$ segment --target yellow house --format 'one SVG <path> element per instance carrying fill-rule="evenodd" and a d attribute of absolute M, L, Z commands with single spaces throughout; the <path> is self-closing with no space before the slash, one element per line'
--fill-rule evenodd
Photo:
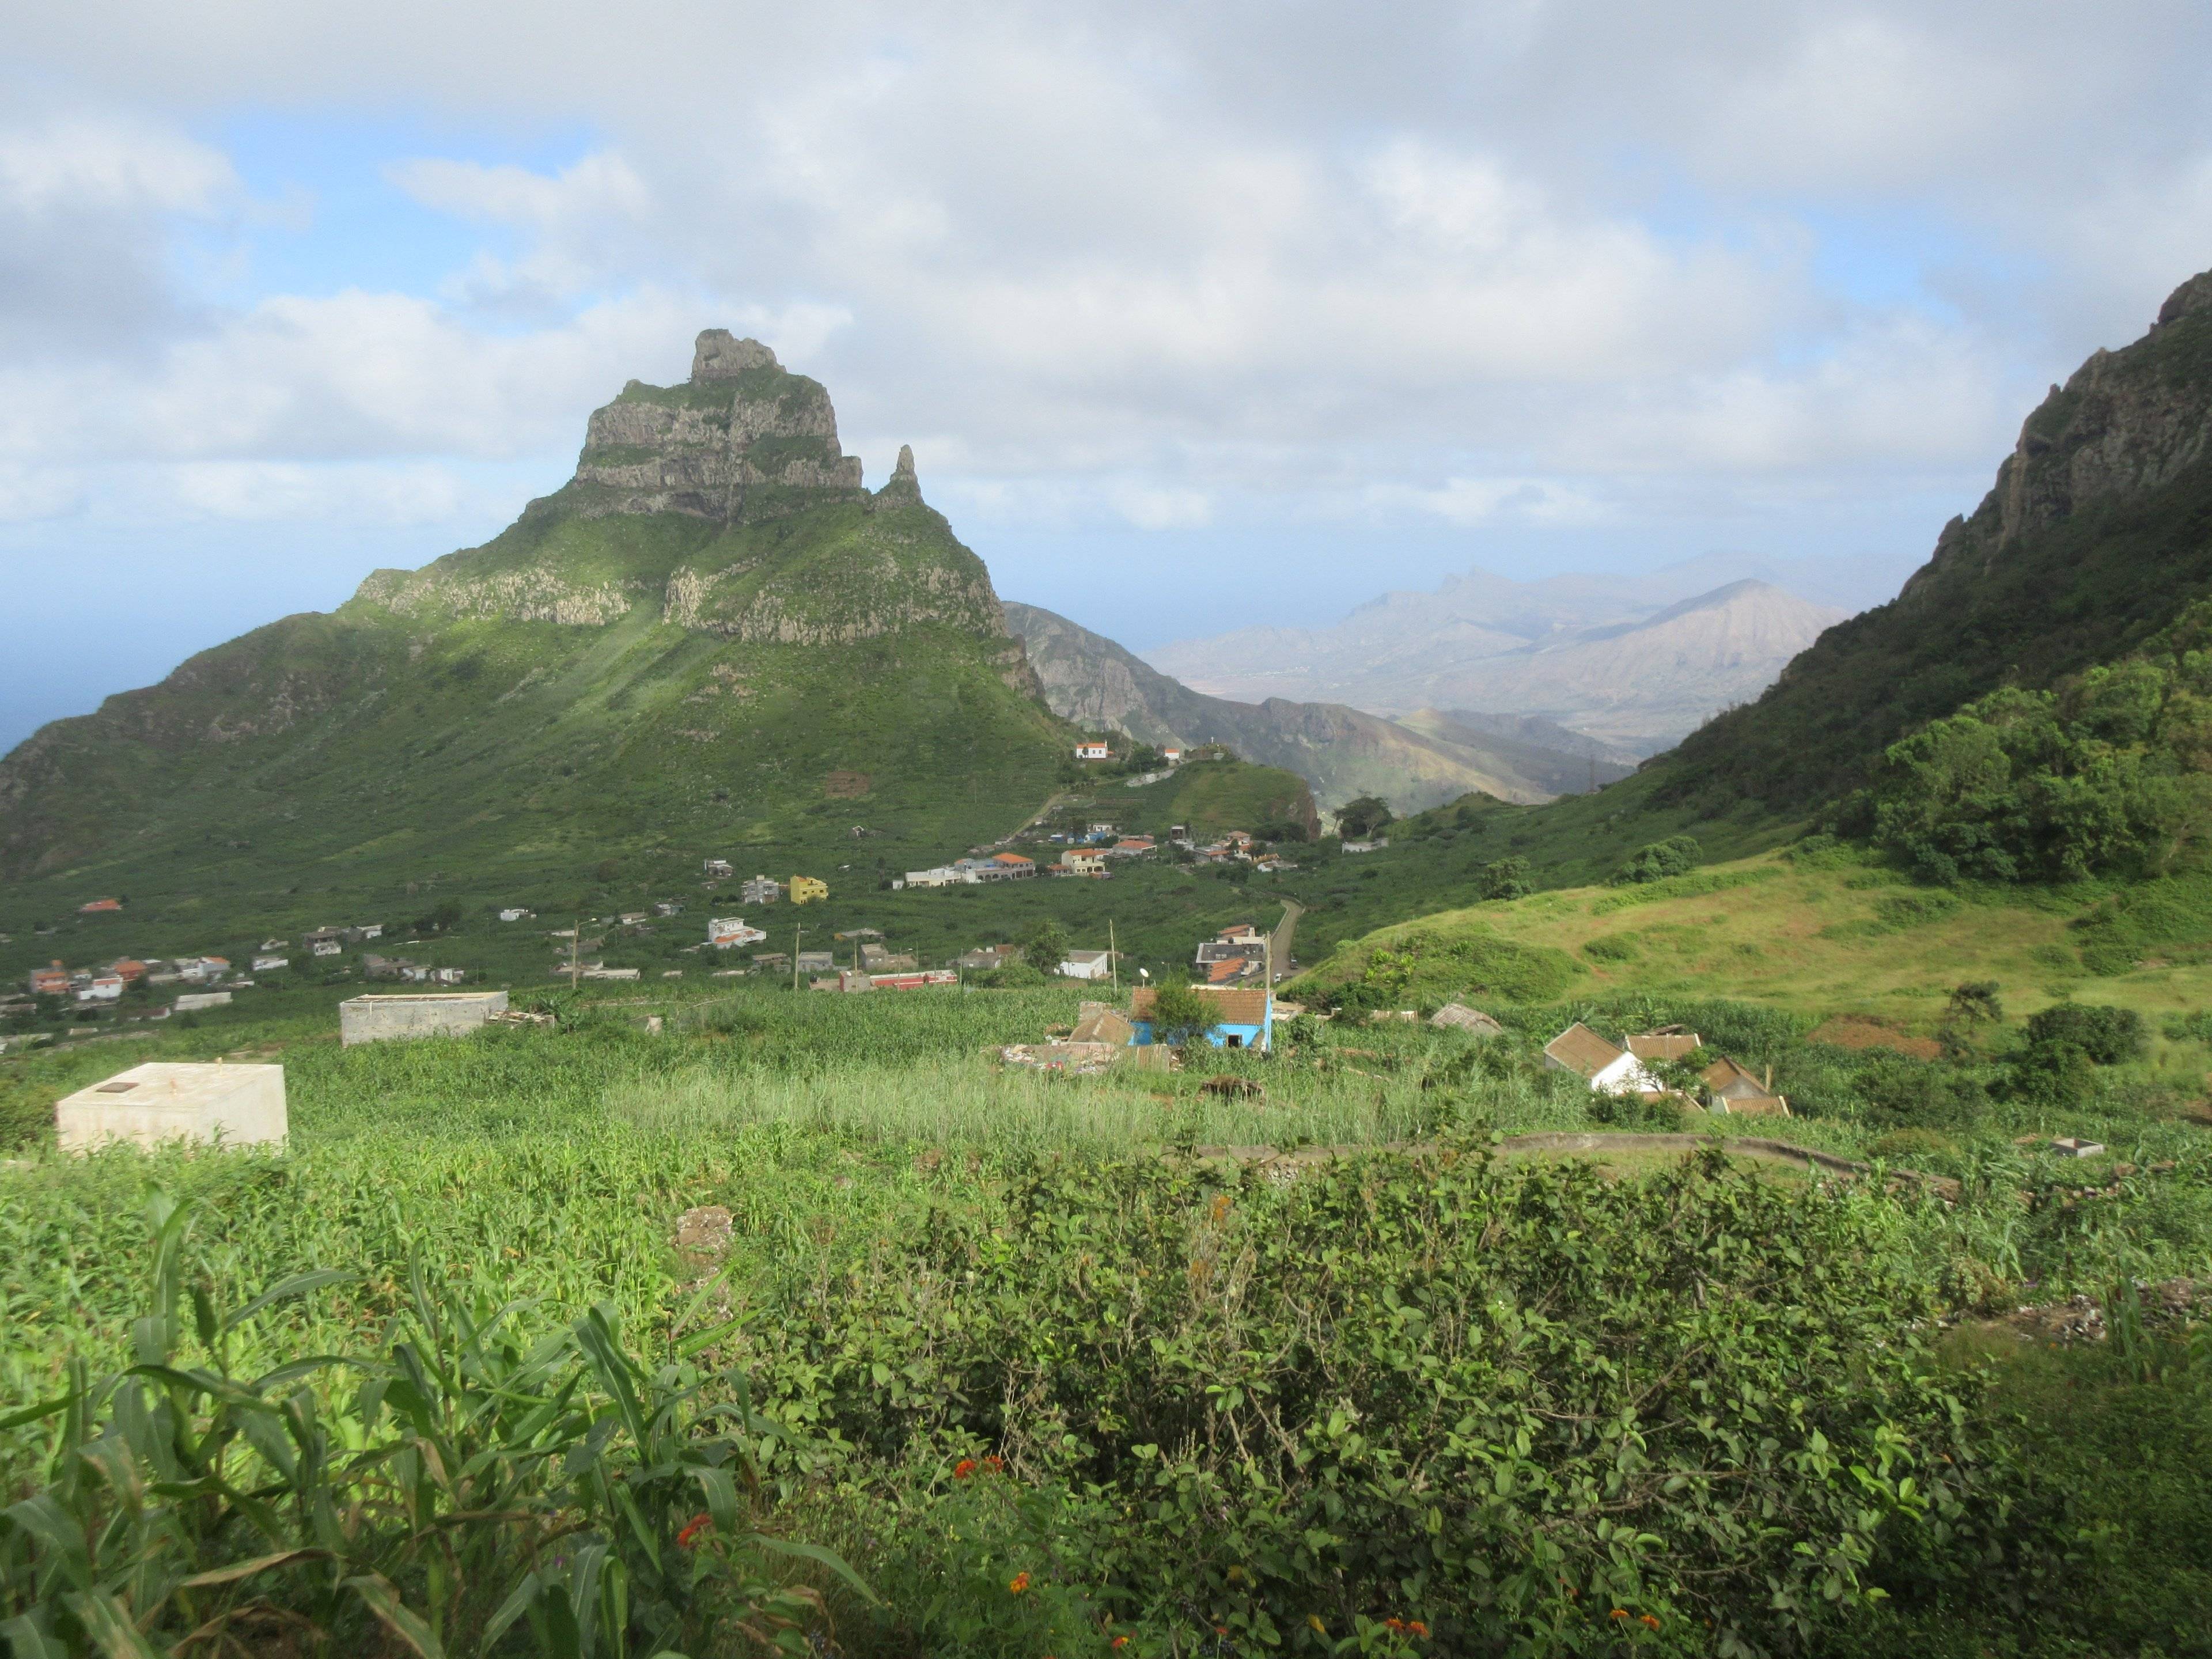
<path fill-rule="evenodd" d="M 789 902 L 795 905 L 827 900 L 829 890 L 825 883 L 819 879 L 796 874 L 791 878 L 788 891 Z"/>

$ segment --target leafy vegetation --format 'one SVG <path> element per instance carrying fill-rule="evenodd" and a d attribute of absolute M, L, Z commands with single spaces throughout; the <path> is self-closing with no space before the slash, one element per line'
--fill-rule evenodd
<path fill-rule="evenodd" d="M 2112 872 L 2148 876 L 2167 872 L 2198 843 L 2212 806 L 2212 605 L 2197 605 L 2136 656 L 2070 678 L 2051 691 L 2007 689 L 1979 700 L 1890 747 L 1873 791 L 1873 838 L 1927 880 L 2071 880 Z"/>

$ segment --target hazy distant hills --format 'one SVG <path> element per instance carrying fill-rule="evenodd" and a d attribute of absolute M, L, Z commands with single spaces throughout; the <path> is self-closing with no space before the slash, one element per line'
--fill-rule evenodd
<path fill-rule="evenodd" d="M 1404 813 L 1479 791 L 1511 802 L 1531 803 L 1613 780 L 1631 771 L 1635 757 L 1539 720 L 1443 715 L 1427 710 L 1417 720 L 1396 723 L 1343 705 L 1269 698 L 1255 705 L 1200 694 L 1154 669 L 1119 645 L 1048 611 L 1009 602 L 1003 606 L 1008 626 L 1022 641 L 1054 713 L 1092 730 L 1118 730 L 1148 744 L 1224 742 L 1247 759 L 1289 769 L 1305 778 L 1321 805 L 1332 808 L 1364 793 L 1380 795 Z"/>
<path fill-rule="evenodd" d="M 1754 578 L 1662 599 L 1697 564 L 1645 577 L 1566 576 L 1522 584 L 1480 571 L 1450 580 L 1434 593 L 1390 592 L 1328 629 L 1251 629 L 1167 645 L 1148 653 L 1150 664 L 1202 693 L 1249 701 L 1279 696 L 1340 702 L 1389 716 L 1437 708 L 1540 717 L 1644 755 L 1671 745 L 1718 710 L 1758 697 L 1790 659 L 1847 614 Z"/>

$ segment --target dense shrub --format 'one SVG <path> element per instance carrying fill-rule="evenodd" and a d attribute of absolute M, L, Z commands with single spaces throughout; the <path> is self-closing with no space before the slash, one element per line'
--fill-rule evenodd
<path fill-rule="evenodd" d="M 1686 835 L 1679 835 L 1643 847 L 1626 861 L 1611 878 L 1613 884 L 1632 884 L 1648 883 L 1685 873 L 1694 867 L 1702 851 L 1696 839 Z"/>
<path fill-rule="evenodd" d="M 1954 1402 L 1929 1370 L 1929 1293 L 1891 1255 L 1875 1197 L 1761 1182 L 1707 1157 L 1645 1182 L 1610 1182 L 1586 1166 L 1504 1169 L 1464 1152 L 1423 1162 L 1376 1158 L 1321 1168 L 1285 1188 L 1254 1170 L 1220 1187 L 1200 1165 L 1044 1164 L 1018 1178 L 999 1214 L 933 1213 L 856 1260 L 832 1299 L 805 1283 L 751 1322 L 751 1364 L 778 1394 L 774 1410 L 901 1465 L 992 1449 L 1019 1479 L 1097 1495 L 1085 1587 L 1102 1608 L 1144 1629 L 1154 1650 L 1209 1651 L 1214 1639 L 1320 1654 L 1365 1631 L 1388 1652 L 1389 1619 L 1425 1623 L 1438 1651 L 1613 1651 L 1623 1620 L 1688 1651 L 1800 1645 L 1852 1615 L 1869 1561 L 1934 1522 L 1952 1528 L 1976 1474 Z"/>
<path fill-rule="evenodd" d="M 2140 1057 L 2147 1048 L 2147 1036 L 2141 1016 L 2133 1009 L 2077 1004 L 2069 1001 L 2058 1003 L 2028 1018 L 2024 1030 L 2030 1049 L 2069 1047 L 2078 1049 L 2094 1065 L 2118 1065 Z"/>
<path fill-rule="evenodd" d="M 2200 603 L 2136 657 L 2091 669 L 2049 691 L 2008 688 L 1985 696 L 1890 746 L 1871 791 L 1873 839 L 1930 882 L 2069 880 L 2104 872 L 2161 873 L 2199 841 L 2212 794 L 2212 653 L 2201 647 L 2212 606 Z"/>

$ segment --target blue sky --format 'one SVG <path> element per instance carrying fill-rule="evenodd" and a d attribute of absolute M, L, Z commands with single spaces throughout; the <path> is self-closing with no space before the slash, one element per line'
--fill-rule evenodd
<path fill-rule="evenodd" d="M 2029 406 L 2090 350 L 2138 335 L 2167 289 L 2212 261 L 2212 158 L 2201 7 L 2039 8 L 1994 27 L 1984 5 L 1407 4 L 1386 32 L 1353 8 L 1136 3 L 1100 25 L 1066 8 L 659 6 L 611 27 L 603 8 L 392 5 L 356 15 L 239 0 L 178 10 L 127 0 L 90 18 L 58 8 L 17 21 L 0 100 L 0 747 L 265 620 L 340 602 L 366 573 L 483 541 L 568 474 L 589 411 L 630 378 L 679 378 L 699 327 L 754 332 L 827 385 L 872 479 L 912 441 L 927 493 L 988 562 L 1003 594 L 1054 607 L 1139 648 L 1249 622 L 1327 623 L 1373 595 L 1480 565 L 1511 575 L 1648 568 L 1706 553 L 1819 560 L 1875 600 L 1978 499 Z"/>

